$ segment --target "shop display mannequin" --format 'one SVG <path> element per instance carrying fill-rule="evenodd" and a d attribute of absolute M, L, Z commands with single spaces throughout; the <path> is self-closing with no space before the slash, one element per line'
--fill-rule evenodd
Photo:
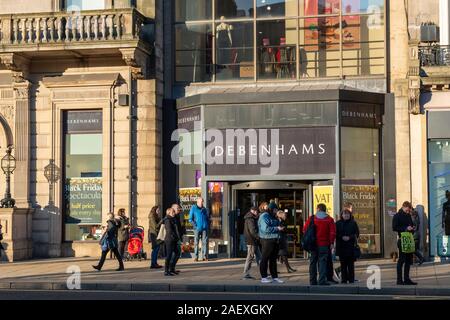
<path fill-rule="evenodd" d="M 447 201 L 443 203 L 442 221 L 442 225 L 444 229 L 445 233 L 445 235 L 450 236 L 450 192 L 448 189 L 446 192 L 446 197 Z"/>
<path fill-rule="evenodd" d="M 217 46 L 218 64 L 230 64 L 235 62 L 232 56 L 231 47 L 232 49 L 233 43 L 232 34 L 233 26 L 225 22 L 224 21 L 225 17 L 223 16 L 220 18 L 221 22 L 216 28 L 216 40 Z"/>
<path fill-rule="evenodd" d="M 266 75 L 270 75 L 274 73 L 275 56 L 273 50 L 270 46 L 270 40 L 267 38 L 263 38 L 263 45 L 260 60 L 261 61 L 261 65 L 262 73 Z"/>

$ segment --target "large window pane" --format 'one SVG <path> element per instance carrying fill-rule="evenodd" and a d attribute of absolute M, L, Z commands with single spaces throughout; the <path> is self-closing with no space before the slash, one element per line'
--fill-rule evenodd
<path fill-rule="evenodd" d="M 253 47 L 254 43 L 253 28 L 253 22 L 238 22 L 228 23 L 224 21 L 216 25 L 216 79 L 219 80 L 244 79 L 254 79 L 254 70 Z"/>
<path fill-rule="evenodd" d="M 442 224 L 443 205 L 447 200 L 445 196 L 446 190 L 450 190 L 450 139 L 441 139 L 439 140 L 431 140 L 428 142 L 429 164 L 429 201 L 430 237 L 430 255 L 435 256 L 437 255 L 437 237 L 441 236 L 445 234 Z"/>
<path fill-rule="evenodd" d="M 384 0 L 342 0 L 343 14 L 351 14 L 358 13 L 367 14 L 367 13 L 371 14 L 376 12 L 380 13 L 384 13 Z"/>
<path fill-rule="evenodd" d="M 263 79 L 269 79 L 273 78 L 282 79 L 296 79 L 296 50 L 297 28 L 297 20 L 276 20 L 274 21 L 262 21 L 257 23 L 258 47 L 257 55 L 258 63 L 258 78 Z"/>
<path fill-rule="evenodd" d="M 216 13 L 215 17 L 218 19 L 227 18 L 225 19 L 236 18 L 243 18 L 248 17 L 252 18 L 254 14 L 253 4 L 253 0 L 215 0 Z"/>
<path fill-rule="evenodd" d="M 385 62 L 384 19 L 381 14 L 375 14 L 371 15 L 351 15 L 343 17 L 342 39 L 343 47 L 343 75 L 363 76 L 370 75 L 379 75 L 385 73 Z"/>
<path fill-rule="evenodd" d="M 196 82 L 211 81 L 213 69 L 212 62 L 212 32 L 210 24 L 180 24 L 175 26 L 176 52 L 176 80 L 186 82 Z"/>
<path fill-rule="evenodd" d="M 175 18 L 176 22 L 180 22 L 198 20 L 208 20 L 212 19 L 212 0 L 175 0 Z"/>
<path fill-rule="evenodd" d="M 299 20 L 299 43 L 300 47 L 299 51 L 300 77 L 336 77 L 340 76 L 340 56 L 339 43 L 340 27 L 338 15 L 329 17 L 309 18 Z"/>
<path fill-rule="evenodd" d="M 99 237 L 101 232 L 100 227 L 102 215 L 102 159 L 103 149 L 101 127 L 101 121 L 102 117 L 100 111 L 81 112 L 73 111 L 69 111 L 64 114 L 65 123 L 64 156 L 64 206 L 65 228 L 65 241 L 84 240 L 93 240 Z"/>
<path fill-rule="evenodd" d="M 257 0 L 257 17 L 275 17 L 294 16 L 298 16 L 298 0 Z"/>
<path fill-rule="evenodd" d="M 364 254 L 381 254 L 380 211 L 380 202 L 379 173 L 380 160 L 379 147 L 379 134 L 378 129 L 358 128 L 343 127 L 341 130 L 341 156 L 342 196 L 344 202 L 351 202 L 353 205 L 353 213 L 360 229 L 360 237 L 359 242 L 361 249 Z"/>
<path fill-rule="evenodd" d="M 324 15 L 335 14 L 339 14 L 340 8 L 340 0 L 303 0 L 304 8 L 301 15 L 308 16 Z"/>

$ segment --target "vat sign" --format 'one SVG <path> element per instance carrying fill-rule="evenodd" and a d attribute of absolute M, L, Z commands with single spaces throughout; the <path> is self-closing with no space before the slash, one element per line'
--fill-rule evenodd
<path fill-rule="evenodd" d="M 207 175 L 261 175 L 302 174 L 335 174 L 335 164 L 336 151 L 334 127 L 315 127 L 313 128 L 290 128 L 268 129 L 209 129 L 205 132 L 206 138 L 205 158 Z"/>

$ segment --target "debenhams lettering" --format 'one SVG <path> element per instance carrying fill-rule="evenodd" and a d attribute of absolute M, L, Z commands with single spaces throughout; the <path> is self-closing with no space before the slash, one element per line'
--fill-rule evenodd
<path fill-rule="evenodd" d="M 326 143 L 321 143 L 319 144 L 305 144 L 297 145 L 293 144 L 289 145 L 259 145 L 253 144 L 248 146 L 246 145 L 242 145 L 234 146 L 230 145 L 225 147 L 219 146 L 215 146 L 213 156 L 215 157 L 228 156 L 226 157 L 241 156 L 254 156 L 289 155 L 316 155 L 314 154 L 323 155 L 326 153 Z"/>

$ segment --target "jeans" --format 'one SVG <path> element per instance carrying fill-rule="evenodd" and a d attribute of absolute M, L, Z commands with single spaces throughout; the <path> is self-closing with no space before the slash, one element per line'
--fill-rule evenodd
<path fill-rule="evenodd" d="M 156 266 L 158 264 L 157 261 L 158 256 L 160 248 L 160 244 L 155 244 L 157 245 L 152 246 L 151 261 L 151 266 Z"/>
<path fill-rule="evenodd" d="M 269 266 L 270 273 L 273 279 L 278 277 L 277 266 L 277 262 L 279 247 L 278 239 L 261 239 L 262 253 L 260 264 L 260 272 L 262 278 L 267 278 L 268 274 L 267 273 L 267 269 Z"/>
<path fill-rule="evenodd" d="M 355 279 L 355 271 L 354 267 L 355 259 L 352 257 L 340 257 L 341 273 L 341 282 L 344 283 L 351 282 L 349 283 L 354 283 Z"/>
<path fill-rule="evenodd" d="M 413 262 L 413 253 L 403 253 L 401 250 L 401 241 L 399 238 L 398 242 L 399 254 L 399 258 L 397 262 L 397 281 L 401 282 L 402 281 L 410 281 L 410 268 Z"/>
<path fill-rule="evenodd" d="M 239 239 L 239 251 L 247 251 L 246 240 L 246 238 L 244 234 L 240 234 Z"/>
<path fill-rule="evenodd" d="M 198 259 L 199 255 L 198 248 L 199 240 L 200 236 L 202 240 L 202 256 L 204 260 L 207 256 L 208 242 L 208 232 L 207 230 L 199 231 L 194 229 L 194 254 L 196 259 Z"/>
<path fill-rule="evenodd" d="M 328 246 L 322 246 L 317 248 L 317 250 L 311 252 L 310 261 L 309 274 L 310 272 L 310 285 L 317 285 L 317 269 L 319 269 L 319 284 L 323 284 L 327 283 L 327 276 L 329 267 L 328 266 L 328 260 L 330 250 Z"/>
<path fill-rule="evenodd" d="M 112 248 L 111 251 L 115 256 L 119 263 L 119 267 L 122 269 L 124 268 L 123 261 L 121 256 L 117 248 Z M 107 254 L 110 250 L 111 249 L 106 249 L 108 250 L 102 251 L 102 252 L 100 260 L 98 264 L 98 268 L 100 269 L 102 268 L 106 258 Z"/>
<path fill-rule="evenodd" d="M 244 277 L 250 275 L 249 272 L 251 268 L 252 262 L 257 261 L 255 262 L 259 265 L 261 261 L 261 252 L 259 246 L 251 245 L 247 245 L 247 256 L 244 268 Z"/>
<path fill-rule="evenodd" d="M 178 246 L 177 242 L 173 241 L 166 241 L 165 244 L 166 251 L 165 266 L 165 272 L 171 272 L 175 271 L 175 260 L 171 258 L 173 254 L 178 255 L 179 255 Z"/>

